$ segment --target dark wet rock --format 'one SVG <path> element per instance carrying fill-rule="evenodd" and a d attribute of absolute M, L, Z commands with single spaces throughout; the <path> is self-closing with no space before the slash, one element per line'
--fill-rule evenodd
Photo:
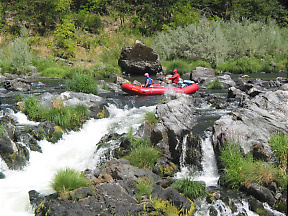
<path fill-rule="evenodd" d="M 260 201 L 265 202 L 267 202 L 270 206 L 274 206 L 274 205 L 276 202 L 276 200 L 274 196 L 271 191 L 267 188 L 263 186 L 256 184 L 252 184 L 249 186 L 242 189 L 246 191 L 246 192 L 254 197 Z"/>
<path fill-rule="evenodd" d="M 166 177 L 168 176 L 170 177 L 175 175 L 178 170 L 177 164 L 176 166 L 173 162 L 172 162 L 167 159 L 167 157 L 162 157 L 158 159 L 154 167 L 153 171 L 158 175 L 162 177 Z"/>
<path fill-rule="evenodd" d="M 9 121 L 9 123 L 5 125 L 5 129 L 3 130 L 2 135 L 0 138 L 0 153 L 1 157 L 5 162 L 10 169 L 15 169 L 15 170 L 23 168 L 26 164 L 29 159 L 29 152 L 27 148 L 23 145 L 20 143 L 18 143 L 18 139 L 16 135 L 17 134 L 17 130 L 16 126 L 12 124 Z"/>
<path fill-rule="evenodd" d="M 185 163 L 199 171 L 203 170 L 202 163 L 201 165 L 203 151 L 206 151 L 206 149 L 202 149 L 201 144 L 201 138 L 198 136 L 196 136 L 191 133 L 189 134 L 188 134 L 186 142 L 186 154 L 184 159 Z"/>
<path fill-rule="evenodd" d="M 143 42 L 138 41 L 137 40 L 133 46 L 127 46 L 122 49 L 121 55 L 118 61 L 118 65 L 121 67 L 122 71 L 126 73 L 126 74 L 137 75 L 142 75 L 145 73 L 151 73 L 149 74 L 154 75 L 157 73 L 162 72 L 162 67 L 160 61 L 159 55 L 151 48 L 146 46 Z"/>
<path fill-rule="evenodd" d="M 55 143 L 61 138 L 65 131 L 59 126 L 52 122 L 44 121 L 46 122 L 41 122 L 38 126 L 32 127 L 30 128 L 28 133 L 34 138 L 39 141 L 40 140 L 46 139 L 47 140 L 50 142 Z M 41 152 L 41 149 L 38 145 L 38 149 L 37 146 L 30 146 L 33 148 L 36 148 L 32 150 L 37 150 Z"/>
<path fill-rule="evenodd" d="M 66 199 L 62 199 L 55 194 L 42 197 L 37 192 L 33 191 L 30 192 L 30 199 L 35 210 L 35 215 L 86 215 L 146 215 L 147 213 L 155 210 L 151 202 L 143 196 L 140 203 L 136 200 L 136 195 L 138 191 L 137 184 L 137 179 L 142 178 L 147 178 L 151 180 L 153 185 L 152 198 L 156 198 L 162 200 L 166 200 L 175 205 L 180 209 L 189 211 L 191 207 L 191 202 L 179 193 L 176 189 L 168 187 L 162 189 L 161 184 L 160 177 L 146 169 L 144 170 L 131 166 L 127 160 L 120 160 L 112 159 L 107 165 L 107 167 L 94 170 L 86 170 L 87 175 L 90 173 L 98 179 L 94 181 L 94 184 L 88 187 L 84 187 L 71 191 Z M 147 208 L 143 208 L 144 203 L 149 205 Z M 39 197 L 42 199 L 39 205 Z"/>
<path fill-rule="evenodd" d="M 5 176 L 1 171 L 0 173 L 0 179 L 4 179 L 5 177 Z"/>
<path fill-rule="evenodd" d="M 31 90 L 31 82 L 24 79 L 18 78 L 11 80 L 5 80 L 4 83 L 4 88 L 8 90 L 17 91 L 27 91 Z"/>

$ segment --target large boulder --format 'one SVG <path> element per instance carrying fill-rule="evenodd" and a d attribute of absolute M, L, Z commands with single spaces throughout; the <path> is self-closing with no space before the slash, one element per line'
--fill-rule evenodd
<path fill-rule="evenodd" d="M 156 109 L 156 114 L 160 122 L 156 124 L 151 133 L 151 142 L 159 148 L 167 158 L 171 159 L 173 163 L 178 164 L 182 151 L 183 140 L 191 131 L 197 122 L 196 117 L 196 111 L 194 105 L 192 96 L 180 95 L 178 98 L 157 106 Z"/>
<path fill-rule="evenodd" d="M 144 75 L 146 72 L 151 74 L 152 75 L 156 75 L 156 73 L 162 72 L 162 67 L 160 61 L 159 55 L 151 48 L 146 46 L 143 42 L 138 41 L 137 40 L 133 46 L 127 46 L 122 49 L 121 55 L 118 61 L 118 65 L 121 67 L 122 71 L 126 73 L 126 74 L 135 75 Z"/>
<path fill-rule="evenodd" d="M 268 142 L 271 134 L 278 132 L 288 132 L 288 91 L 279 90 L 274 92 L 270 91 L 258 95 L 250 100 L 246 99 L 243 103 L 243 108 L 240 108 L 236 111 L 234 111 L 230 114 L 222 116 L 219 120 L 215 121 L 214 126 L 213 144 L 217 153 L 227 139 L 232 138 L 238 141 L 244 153 L 246 154 L 251 151 L 257 151 L 257 156 L 263 159 L 267 159 L 273 156 L 272 150 Z"/>
<path fill-rule="evenodd" d="M 197 83 L 201 83 L 200 84 L 213 79 L 215 77 L 215 73 L 214 69 L 211 69 L 203 67 L 196 67 L 196 69 L 191 71 L 190 76 L 190 80 L 192 80 Z"/>

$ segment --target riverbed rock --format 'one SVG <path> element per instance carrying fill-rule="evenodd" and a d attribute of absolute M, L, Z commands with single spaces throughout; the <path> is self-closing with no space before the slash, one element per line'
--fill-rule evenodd
<path fill-rule="evenodd" d="M 178 98 L 172 100 L 160 105 L 157 105 L 156 110 L 156 116 L 158 117 L 159 121 L 152 130 L 150 139 L 153 145 L 157 146 L 167 158 L 172 159 L 172 162 L 178 164 L 182 151 L 183 139 L 192 129 L 197 123 L 196 116 L 196 112 L 195 108 L 193 104 L 193 98 L 190 96 L 181 94 Z"/>
<path fill-rule="evenodd" d="M 153 49 L 147 46 L 142 42 L 137 40 L 133 46 L 127 46 L 122 49 L 121 55 L 118 61 L 118 65 L 120 66 L 122 70 L 125 74 L 136 75 L 144 75 L 144 73 L 150 73 L 150 75 L 155 75 L 160 72 L 162 72 L 162 68 L 159 56 Z"/>
<path fill-rule="evenodd" d="M 127 160 L 122 159 L 118 160 L 114 159 L 108 163 L 106 167 L 95 170 L 85 170 L 86 176 L 93 175 L 98 179 L 104 176 L 110 176 L 107 181 L 96 181 L 88 187 L 83 187 L 69 192 L 66 199 L 62 199 L 55 194 L 44 196 L 34 191 L 29 192 L 31 205 L 35 207 L 35 215 L 79 215 L 126 215 L 147 215 L 147 211 L 149 212 L 156 211 L 151 202 L 143 195 L 139 201 L 136 197 L 139 190 L 137 187 L 137 181 L 140 177 L 152 180 L 153 190 L 151 195 L 152 199 L 156 199 L 168 201 L 184 211 L 190 211 L 192 203 L 187 198 L 183 196 L 175 189 L 169 187 L 167 188 L 163 188 L 158 184 L 160 177 L 146 169 L 140 169 L 129 164 Z M 142 208 L 145 203 L 150 207 L 146 208 Z M 42 202 L 38 202 L 40 198 Z"/>
<path fill-rule="evenodd" d="M 215 73 L 214 69 L 207 68 L 203 67 L 196 67 L 196 69 L 191 71 L 190 74 L 190 80 L 192 80 L 197 83 L 201 84 L 208 81 L 213 80 L 214 76 L 215 78 Z"/>
<path fill-rule="evenodd" d="M 21 78 L 15 78 L 17 79 L 10 80 L 6 80 L 4 81 L 4 85 L 5 89 L 15 91 L 27 91 L 31 90 L 31 82 Z"/>
<path fill-rule="evenodd" d="M 100 118 L 107 117 L 109 114 L 107 109 L 106 108 L 108 105 L 106 101 L 101 97 L 93 94 L 79 93 L 67 91 L 65 92 L 64 92 L 59 95 L 58 94 L 44 93 L 39 96 L 39 100 L 41 105 L 48 107 L 56 107 L 75 106 L 79 104 L 87 106 L 89 111 L 88 116 L 94 118 Z"/>
<path fill-rule="evenodd" d="M 238 141 L 245 154 L 251 151 L 253 147 L 260 144 L 263 148 L 261 152 L 263 157 L 272 159 L 273 153 L 268 141 L 270 139 L 270 135 L 277 132 L 288 132 L 288 118 L 287 120 L 288 112 L 288 92 L 279 90 L 274 92 L 270 91 L 258 95 L 253 99 L 244 101 L 243 108 L 240 108 L 227 115 L 222 116 L 219 120 L 215 121 L 213 129 L 214 130 L 213 143 L 215 150 L 219 153 L 220 146 L 228 139 L 232 137 Z"/>

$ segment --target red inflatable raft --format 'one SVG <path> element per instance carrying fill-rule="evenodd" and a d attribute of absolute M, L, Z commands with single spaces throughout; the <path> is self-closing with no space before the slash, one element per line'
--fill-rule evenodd
<path fill-rule="evenodd" d="M 198 84 L 194 83 L 186 86 L 182 88 L 176 88 L 171 85 L 167 87 L 162 86 L 159 84 L 153 84 L 149 86 L 151 87 L 146 88 L 139 85 L 134 85 L 130 83 L 125 83 L 121 85 L 123 91 L 124 91 L 130 94 L 143 95 L 161 95 L 165 93 L 170 91 L 172 92 L 179 93 L 192 94 L 198 90 L 199 88 Z"/>

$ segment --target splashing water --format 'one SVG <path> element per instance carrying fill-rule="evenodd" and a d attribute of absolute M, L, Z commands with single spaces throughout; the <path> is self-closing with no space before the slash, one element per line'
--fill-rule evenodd
<path fill-rule="evenodd" d="M 73 131 L 63 135 L 62 139 L 55 144 L 51 143 L 44 139 L 38 143 L 42 149 L 42 153 L 31 151 L 28 165 L 22 170 L 8 170 L 5 163 L 1 160 L 0 169 L 5 175 L 6 179 L 0 179 L 0 203 L 1 215 L 20 216 L 35 215 L 29 203 L 29 199 L 28 192 L 33 189 L 42 194 L 49 194 L 54 192 L 50 186 L 51 181 L 58 169 L 67 167 L 82 171 L 88 168 L 92 169 L 96 168 L 103 151 L 101 149 L 95 154 L 97 148 L 97 144 L 103 136 L 109 132 L 115 132 L 119 134 L 126 133 L 130 127 L 136 128 L 143 122 L 145 111 L 152 111 L 156 107 L 146 107 L 127 109 L 118 109 L 114 106 L 110 105 L 108 108 L 111 117 L 103 119 L 92 119 L 86 122 L 80 130 L 76 132 Z M 23 120 L 23 114 L 19 113 L 12 116 L 21 121 L 21 124 L 31 122 Z"/>

